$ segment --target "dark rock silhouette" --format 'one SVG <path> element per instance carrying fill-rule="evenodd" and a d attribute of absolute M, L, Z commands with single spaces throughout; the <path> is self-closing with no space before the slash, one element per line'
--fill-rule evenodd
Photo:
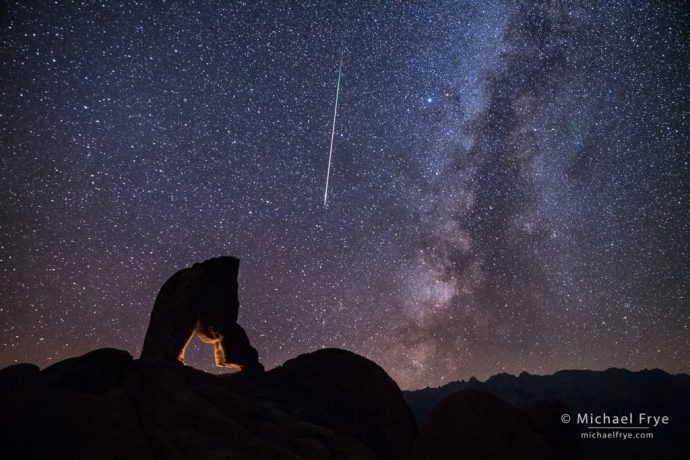
<path fill-rule="evenodd" d="M 33 364 L 27 363 L 19 363 L 0 370 L 0 385 L 11 386 L 19 386 L 34 381 L 40 372 L 39 367 Z"/>
<path fill-rule="evenodd" d="M 239 265 L 239 258 L 223 256 L 195 264 L 191 267 L 179 271 L 165 282 L 155 301 L 141 356 L 147 358 L 184 361 L 185 348 L 193 336 L 199 337 L 203 342 L 213 344 L 216 365 L 220 367 L 237 368 L 263 369 L 258 360 L 258 353 L 251 345 L 245 331 L 237 323 L 239 306 L 237 277 Z"/>
<path fill-rule="evenodd" d="M 350 459 L 405 459 L 413 441 L 416 429 L 412 417 L 396 384 L 375 363 L 343 350 L 326 350 L 300 356 L 287 365 L 267 373 L 208 374 L 175 361 L 146 359 L 126 360 L 127 353 L 106 348 L 66 360 L 40 372 L 33 365 L 16 365 L 0 371 L 0 459 L 66 458 L 75 459 L 206 459 L 210 458 L 307 460 Z M 89 384 L 75 385 L 77 375 L 81 375 Z M 96 357 L 103 357 L 103 362 L 94 368 Z M 103 379 L 93 374 L 104 373 L 109 377 Z"/>
<path fill-rule="evenodd" d="M 435 459 L 441 460 L 470 459 L 501 459 L 530 460 L 534 459 L 553 460 L 578 460 L 584 458 L 575 429 L 570 426 L 560 423 L 559 416 L 567 411 L 565 407 L 557 404 L 553 406 L 537 408 L 532 414 L 522 411 L 488 393 L 474 390 L 466 390 L 452 394 L 436 405 L 422 427 L 415 446 L 412 458 L 416 460 Z"/>
<path fill-rule="evenodd" d="M 223 256 L 180 271 L 165 283 L 156 300 L 141 359 L 135 360 L 126 351 L 101 349 L 57 363 L 41 371 L 32 364 L 19 364 L 0 371 L 0 459 L 68 458 L 73 459 L 207 459 L 211 458 L 308 460 L 351 459 L 407 459 L 416 433 L 416 423 L 396 383 L 376 363 L 344 350 L 329 349 L 302 355 L 269 372 L 240 372 L 212 375 L 181 364 L 188 340 L 195 334 L 215 346 L 217 365 L 262 370 L 257 354 L 237 322 L 237 259 Z"/>
<path fill-rule="evenodd" d="M 689 399 L 687 375 L 668 382 L 668 374 L 655 371 L 633 374 L 626 371 L 582 374 L 556 373 L 551 380 L 522 374 L 519 378 L 500 374 L 483 383 L 474 380 L 451 387 L 453 394 L 439 403 L 424 423 L 418 437 L 414 416 L 396 383 L 374 362 L 345 350 L 325 349 L 299 356 L 265 373 L 255 351 L 237 321 L 237 259 L 223 256 L 180 271 L 166 282 L 156 300 L 141 359 L 133 359 L 129 352 L 113 349 L 101 349 L 57 363 L 42 370 L 31 364 L 19 364 L 0 370 L 0 459 L 38 459 L 42 458 L 176 460 L 212 459 L 359 460 L 453 459 L 581 459 L 582 452 L 574 425 L 560 424 L 560 416 L 569 410 L 562 403 L 546 401 L 556 399 L 594 412 L 611 407 L 601 397 L 615 393 L 617 402 L 637 401 L 648 413 L 671 414 L 677 437 L 688 424 L 676 416 Z M 186 343 L 195 334 L 215 346 L 217 364 L 224 367 L 242 367 L 243 371 L 213 375 L 182 364 Z M 447 391 L 449 387 L 406 394 L 415 409 L 440 400 L 438 391 Z M 647 410 L 659 397 L 642 395 L 641 388 L 665 393 L 657 410 Z M 459 386 L 489 389 L 504 400 L 481 391 L 457 391 Z M 665 454 L 687 453 L 673 448 Z M 628 442 L 632 449 L 645 447 Z M 666 455 L 662 458 L 686 458 Z"/>
<path fill-rule="evenodd" d="M 98 390 L 105 390 L 113 382 L 108 379 L 102 380 L 97 374 L 118 360 L 107 360 L 98 369 L 94 368 L 94 357 L 105 357 L 116 351 L 119 359 L 125 355 L 132 359 L 126 352 L 108 349 L 95 351 L 82 357 L 65 360 L 41 372 L 32 369 L 26 364 L 15 365 L 0 371 L 0 447 L 0 457 L 6 459 L 70 458 L 79 459 L 95 458 L 112 459 L 120 458 L 137 459 L 154 459 L 144 434 L 139 428 L 137 421 L 130 413 L 126 405 L 114 398 L 107 398 L 92 393 Z M 94 385 L 78 385 L 78 374 Z M 114 369 L 105 371 L 110 377 L 118 373 Z"/>
<path fill-rule="evenodd" d="M 658 369 L 633 372 L 628 370 L 615 368 L 602 371 L 576 370 L 566 370 L 543 376 L 522 373 L 518 376 L 499 374 L 481 382 L 473 378 L 468 381 L 453 382 L 441 387 L 405 392 L 405 398 L 419 422 L 423 424 L 435 406 L 447 396 L 457 392 L 472 389 L 488 392 L 518 408 L 534 414 L 545 401 L 559 400 L 567 406 L 570 413 L 616 414 L 620 415 L 645 413 L 669 416 L 671 423 L 654 430 L 654 438 L 641 440 L 598 439 L 592 440 L 585 439 L 582 443 L 588 459 L 656 458 L 671 459 L 686 459 L 690 448 L 690 439 L 687 435 L 690 430 L 690 376 L 685 374 L 672 375 Z M 541 428 L 546 430 L 553 425 L 549 422 Z"/>
<path fill-rule="evenodd" d="M 72 358 L 61 361 L 46 368 L 41 372 L 43 382 L 53 387 L 69 389 L 74 391 L 101 394 L 117 385 L 125 369 L 133 359 L 129 353 L 118 349 L 105 348 L 90 352 L 78 358 Z"/>
<path fill-rule="evenodd" d="M 288 401 L 291 408 L 305 420 L 356 437 L 382 459 L 403 459 L 409 455 L 417 429 L 413 415 L 407 406 L 396 383 L 374 362 L 346 350 L 334 349 L 325 349 L 302 355 L 290 360 L 267 374 L 268 389 L 273 399 Z"/>

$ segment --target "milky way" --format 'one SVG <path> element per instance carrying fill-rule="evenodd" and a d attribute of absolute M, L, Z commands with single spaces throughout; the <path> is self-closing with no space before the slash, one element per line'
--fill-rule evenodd
<path fill-rule="evenodd" d="M 550 373 L 563 368 L 658 367 L 674 372 L 690 372 L 690 318 L 688 283 L 690 92 L 689 9 L 680 2 L 523 3 L 469 2 L 341 2 L 277 3 L 184 2 L 172 4 L 11 2 L 1 16 L 0 173 L 0 366 L 27 360 L 43 366 L 100 347 L 118 347 L 139 354 L 155 295 L 168 276 L 191 263 L 222 254 L 240 256 L 240 320 L 267 368 L 320 347 L 343 347 L 381 363 L 403 388 L 431 386 L 474 375 L 481 379 L 498 372 Z M 341 50 L 344 61 L 328 207 L 322 206 L 334 93 Z M 188 353 L 188 363 L 210 371 L 212 349 L 195 343 Z"/>

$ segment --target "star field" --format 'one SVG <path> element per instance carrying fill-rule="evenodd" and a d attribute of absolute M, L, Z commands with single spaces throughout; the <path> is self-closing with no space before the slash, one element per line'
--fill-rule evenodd
<path fill-rule="evenodd" d="M 0 17 L 2 74 L 0 86 L 0 366 L 29 360 L 41 366 L 106 345 L 139 354 L 157 289 L 178 269 L 217 255 L 240 256 L 240 321 L 267 368 L 320 347 L 344 347 L 376 361 L 404 388 L 434 386 L 456 379 L 506 372 L 550 373 L 564 368 L 660 368 L 673 372 L 690 372 L 690 318 L 688 282 L 690 91 L 688 10 L 681 2 L 532 3 L 528 2 L 189 2 L 174 3 L 64 2 L 11 2 Z M 343 65 L 328 206 L 322 206 L 336 78 L 342 51 Z M 211 349 L 194 342 L 186 362 L 211 371 Z"/>

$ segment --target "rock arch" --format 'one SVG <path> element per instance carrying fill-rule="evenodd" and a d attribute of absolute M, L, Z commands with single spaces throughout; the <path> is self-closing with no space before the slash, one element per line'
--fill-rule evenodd
<path fill-rule="evenodd" d="M 199 337 L 203 342 L 213 344 L 216 366 L 239 369 L 244 368 L 263 368 L 258 360 L 258 353 L 251 345 L 246 333 L 237 322 L 239 309 L 237 276 L 239 267 L 239 259 L 233 257 L 223 256 L 196 263 L 191 267 L 180 270 L 167 280 L 156 297 L 140 358 L 147 358 L 184 361 L 184 354 L 189 341 L 195 336 Z"/>

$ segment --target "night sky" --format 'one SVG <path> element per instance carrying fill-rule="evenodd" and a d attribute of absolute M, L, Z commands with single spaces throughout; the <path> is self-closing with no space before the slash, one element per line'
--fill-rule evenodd
<path fill-rule="evenodd" d="M 41 366 L 100 347 L 118 347 L 139 355 L 157 289 L 178 269 L 220 254 L 240 256 L 240 320 L 267 369 L 321 346 L 347 348 L 379 363 L 404 388 L 434 386 L 456 379 L 506 372 L 551 373 L 562 368 L 660 368 L 673 372 L 690 372 L 689 212 L 690 10 L 685 2 L 396 2 L 13 2 L 2 5 L 0 72 L 0 366 L 29 360 Z M 341 52 L 343 63 L 328 207 L 323 201 L 336 83 Z M 210 371 L 212 347 L 193 343 L 186 362 Z"/>

